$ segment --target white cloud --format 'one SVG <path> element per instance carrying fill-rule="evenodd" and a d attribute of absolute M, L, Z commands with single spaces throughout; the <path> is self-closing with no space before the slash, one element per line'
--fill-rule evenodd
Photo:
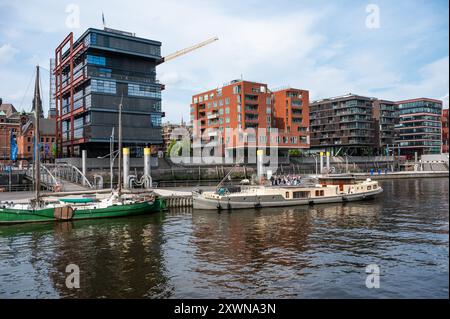
<path fill-rule="evenodd" d="M 23 54 L 23 61 L 48 65 L 48 60 L 54 53 L 54 47 L 72 30 L 77 37 L 89 27 L 101 28 L 101 13 L 104 12 L 108 27 L 135 32 L 137 36 L 161 41 L 164 55 L 202 41 L 213 36 L 219 36 L 219 41 L 174 60 L 158 66 L 157 72 L 159 80 L 167 86 L 163 94 L 163 109 L 167 115 L 166 120 L 179 121 L 182 113 L 186 120 L 189 115 L 189 102 L 193 94 L 216 87 L 242 76 L 247 80 L 267 83 L 270 88 L 288 84 L 295 87 L 309 90 L 312 99 L 344 94 L 349 92 L 389 99 L 402 99 L 420 96 L 439 98 L 447 94 L 448 102 L 448 45 L 445 52 L 433 52 L 441 41 L 433 37 L 440 32 L 449 35 L 438 23 L 440 14 L 432 15 L 424 8 L 419 22 L 411 26 L 408 18 L 414 5 L 406 5 L 408 10 L 393 9 L 393 4 L 383 3 L 383 27 L 375 32 L 368 32 L 364 25 L 365 12 L 362 6 L 351 4 L 337 5 L 327 2 L 282 3 L 278 5 L 252 1 L 246 3 L 195 0 L 191 1 L 132 1 L 128 6 L 110 1 L 79 1 L 81 28 L 69 29 L 65 24 L 67 16 L 65 9 L 68 2 L 55 1 L 40 2 L 38 6 L 29 0 L 26 4 L 10 1 L 9 6 L 14 9 L 9 22 L 2 26 L 4 36 L 18 37 L 12 44 Z M 16 81 L 9 81 L 1 88 L 3 96 L 7 96 L 7 92 L 25 91 L 29 75 L 33 71 L 31 65 L 10 60 L 1 78 L 5 79 L 7 74 L 14 77 Z M 42 81 L 46 82 L 47 72 L 43 73 Z M 433 61 L 439 54 L 445 58 Z"/>
<path fill-rule="evenodd" d="M 8 44 L 4 44 L 0 46 L 0 64 L 5 64 L 13 60 L 15 55 L 15 54 L 19 52 L 20 51 L 12 46 L 13 45 Z"/>

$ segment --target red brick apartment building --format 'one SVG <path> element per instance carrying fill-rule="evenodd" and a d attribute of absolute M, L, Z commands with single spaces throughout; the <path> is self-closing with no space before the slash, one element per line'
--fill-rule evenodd
<path fill-rule="evenodd" d="M 245 154 L 249 148 L 265 147 L 269 146 L 278 148 L 279 153 L 286 153 L 291 149 L 309 148 L 309 91 L 289 88 L 273 92 L 268 89 L 267 84 L 239 80 L 235 80 L 222 87 L 197 94 L 193 96 L 190 112 L 194 127 L 194 135 L 202 136 L 203 143 L 208 143 L 209 146 L 217 146 L 223 155 L 234 156 L 237 149 L 243 149 Z M 218 157 L 221 154 L 213 154 Z"/>
<path fill-rule="evenodd" d="M 442 153 L 449 153 L 449 125 L 448 127 L 449 121 L 449 109 L 443 109 L 442 116 Z"/>

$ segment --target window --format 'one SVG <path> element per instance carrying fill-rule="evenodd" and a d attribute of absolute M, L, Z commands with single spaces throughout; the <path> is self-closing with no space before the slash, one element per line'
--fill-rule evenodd
<path fill-rule="evenodd" d="M 154 98 L 161 98 L 161 95 L 160 88 L 150 86 L 146 85 L 134 84 L 128 84 L 128 95 L 131 96 L 149 97 Z"/>
<path fill-rule="evenodd" d="M 228 105 L 230 104 L 230 99 L 228 98 L 225 99 L 225 104 Z"/>
<path fill-rule="evenodd" d="M 230 118 L 228 117 L 226 117 L 225 121 L 226 123 L 230 123 Z"/>
<path fill-rule="evenodd" d="M 223 100 L 219 100 L 219 106 L 223 106 Z"/>
<path fill-rule="evenodd" d="M 324 196 L 324 190 L 317 190 L 316 189 L 315 194 L 316 197 L 323 196 Z"/>
<path fill-rule="evenodd" d="M 91 55 L 87 55 L 87 63 L 90 64 L 105 66 L 106 64 L 106 58 L 104 57 Z"/>
<path fill-rule="evenodd" d="M 161 125 L 161 115 L 157 114 L 151 114 L 151 120 L 152 126 L 156 127 L 160 127 Z"/>
<path fill-rule="evenodd" d="M 309 191 L 294 191 L 293 194 L 293 198 L 308 198 L 309 196 Z"/>
<path fill-rule="evenodd" d="M 271 114 L 271 108 L 269 107 L 267 107 L 266 112 L 267 114 Z"/>
<path fill-rule="evenodd" d="M 196 97 L 193 98 L 193 103 L 197 103 L 198 102 L 198 98 Z"/>
<path fill-rule="evenodd" d="M 271 99 L 272 98 L 268 97 L 266 99 L 266 104 L 269 105 L 271 104 Z"/>
<path fill-rule="evenodd" d="M 219 114 L 222 115 L 223 115 L 223 109 L 221 109 L 223 108 L 219 109 Z"/>
<path fill-rule="evenodd" d="M 116 94 L 116 82 L 112 81 L 102 80 L 92 79 L 91 82 L 91 91 L 94 92 L 105 93 Z"/>
<path fill-rule="evenodd" d="M 230 109 L 231 108 L 227 107 L 225 109 L 225 114 L 230 114 Z"/>
<path fill-rule="evenodd" d="M 203 102 L 203 97 L 201 96 L 199 96 L 199 102 Z"/>
<path fill-rule="evenodd" d="M 290 192 L 287 192 L 285 193 L 286 197 L 285 195 L 286 198 L 290 198 L 289 193 Z"/>
<path fill-rule="evenodd" d="M 204 101 L 208 101 L 208 94 L 205 94 L 204 97 Z"/>

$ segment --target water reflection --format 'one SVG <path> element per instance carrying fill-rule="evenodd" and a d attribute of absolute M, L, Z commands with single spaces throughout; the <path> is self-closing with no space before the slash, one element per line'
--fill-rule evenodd
<path fill-rule="evenodd" d="M 383 181 L 384 195 L 367 202 L 322 205 L 275 209 L 246 210 L 223 213 L 177 209 L 161 214 L 121 219 L 80 221 L 64 223 L 34 224 L 0 227 L 0 297 L 165 298 L 177 297 L 186 298 L 275 298 L 327 298 L 448 297 L 448 179 L 419 179 L 398 181 Z M 365 266 L 371 263 L 379 264 L 382 270 L 382 289 L 370 290 L 365 287 Z M 81 290 L 71 290 L 65 287 L 66 265 L 76 263 L 81 269 Z"/>

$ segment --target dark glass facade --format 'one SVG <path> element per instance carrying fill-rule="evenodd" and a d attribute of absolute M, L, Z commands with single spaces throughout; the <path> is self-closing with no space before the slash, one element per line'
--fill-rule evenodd
<path fill-rule="evenodd" d="M 87 149 L 89 158 L 109 153 L 109 142 L 113 126 L 115 129 L 115 138 L 118 133 L 118 106 L 123 99 L 122 123 L 124 147 L 128 146 L 136 157 L 142 155 L 143 147 L 156 144 L 162 144 L 161 119 L 164 115 L 161 109 L 161 95 L 162 85 L 156 80 L 156 66 L 161 57 L 160 50 L 161 42 L 139 38 L 125 32 L 106 30 L 89 29 L 71 46 L 69 42 L 66 50 L 62 49 L 59 58 L 57 49 L 56 78 L 56 94 L 60 109 L 58 120 L 60 147 L 60 156 L 80 156 L 82 150 Z M 68 58 L 71 62 L 65 63 Z"/>
<path fill-rule="evenodd" d="M 374 137 L 374 122 L 372 116 L 372 99 L 367 97 L 350 94 L 349 95 L 315 101 L 310 104 L 310 118 L 311 148 L 318 148 L 330 151 L 334 154 L 340 154 L 359 155 L 373 153 L 376 143 Z"/>
<path fill-rule="evenodd" d="M 399 123 L 396 127 L 398 137 L 396 141 L 402 155 L 413 157 L 416 151 L 418 155 L 427 154 L 438 154 L 441 152 L 442 136 L 441 120 L 442 108 L 442 101 L 422 98 L 397 102 L 399 111 Z"/>

